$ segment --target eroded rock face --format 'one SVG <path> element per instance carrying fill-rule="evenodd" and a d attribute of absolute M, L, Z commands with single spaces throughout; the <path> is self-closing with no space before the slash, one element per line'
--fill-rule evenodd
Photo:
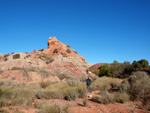
<path fill-rule="evenodd" d="M 66 45 L 59 41 L 54 37 L 50 37 L 48 40 L 48 45 L 47 49 L 43 49 L 38 51 L 34 51 L 30 53 L 18 53 L 12 54 L 6 57 L 3 56 L 5 55 L 0 55 L 1 56 L 0 65 L 0 70 L 2 70 L 4 72 L 10 70 L 15 67 L 16 68 L 21 67 L 19 68 L 33 67 L 39 69 L 44 68 L 44 69 L 53 73 L 57 75 L 64 73 L 71 76 L 79 76 L 86 75 L 86 69 L 88 69 L 88 65 L 85 59 L 72 49 L 71 48 L 69 45 Z M 14 60 L 13 55 L 18 54 L 21 56 L 17 59 L 15 59 Z M 36 77 L 37 79 L 37 76 L 32 76 L 31 75 L 31 80 L 35 80 L 36 82 L 35 78 L 32 78 L 32 77 Z M 5 73 L 2 74 L 4 75 L 0 74 L 0 79 L 3 76 L 5 76 Z M 37 81 L 41 80 L 40 79 L 39 77 Z M 31 74 L 33 75 L 33 73 Z M 18 77 L 18 74 L 17 75 Z"/>
<path fill-rule="evenodd" d="M 52 37 L 54 38 L 50 37 L 48 40 L 48 46 L 46 50 L 44 52 L 49 55 L 59 55 L 60 54 L 68 56 L 75 56 L 80 57 L 81 60 L 86 63 L 86 62 L 85 58 L 84 58 L 78 54 L 77 53 L 77 52 L 72 49 L 71 49 L 69 45 L 66 45 L 56 39 L 56 37 Z"/>
<path fill-rule="evenodd" d="M 58 74 L 65 73 L 66 73 L 70 75 L 77 75 L 79 76 L 84 75 L 86 74 L 86 70 L 88 67 L 86 60 L 76 52 L 72 49 L 71 49 L 69 45 L 66 45 L 59 41 L 54 37 L 50 37 L 48 40 L 48 46 L 46 50 L 44 52 L 49 55 L 54 57 L 56 59 L 48 66 L 47 67 L 47 68 L 55 72 L 56 73 L 60 73 Z M 54 51 L 57 50 L 57 52 Z"/>

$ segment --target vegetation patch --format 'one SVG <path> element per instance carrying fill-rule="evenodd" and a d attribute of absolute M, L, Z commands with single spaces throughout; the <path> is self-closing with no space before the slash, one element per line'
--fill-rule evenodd
<path fill-rule="evenodd" d="M 58 53 L 58 49 L 54 49 L 53 53 Z"/>
<path fill-rule="evenodd" d="M 62 53 L 60 54 L 64 57 L 67 57 L 67 54 L 66 53 Z"/>
<path fill-rule="evenodd" d="M 137 100 L 142 102 L 144 106 L 145 105 L 150 105 L 150 81 L 149 83 L 150 79 L 150 77 L 146 74 L 148 73 L 142 72 L 137 72 L 135 73 L 129 77 L 128 82 L 129 80 L 130 86 L 128 90 L 128 92 L 130 95 L 131 100 Z"/>
<path fill-rule="evenodd" d="M 13 54 L 13 59 L 19 59 L 20 58 L 20 54 L 15 54 L 14 56 Z"/>
<path fill-rule="evenodd" d="M 61 104 L 54 104 L 52 105 L 45 102 L 41 102 L 43 103 L 36 103 L 35 108 L 38 108 L 39 109 L 37 113 L 67 113 L 67 111 L 69 107 L 70 106 L 64 106 Z"/>
<path fill-rule="evenodd" d="M 66 51 L 67 53 L 71 53 L 71 49 L 68 48 Z"/>

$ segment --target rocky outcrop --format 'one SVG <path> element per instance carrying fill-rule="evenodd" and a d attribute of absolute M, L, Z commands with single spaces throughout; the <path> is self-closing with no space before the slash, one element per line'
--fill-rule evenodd
<path fill-rule="evenodd" d="M 59 41 L 54 37 L 50 37 L 48 40 L 48 44 L 47 49 L 37 50 L 39 51 L 34 51 L 30 53 L 18 53 L 12 54 L 7 56 L 1 55 L 0 66 L 0 70 L 5 71 L 12 70 L 12 68 L 22 68 L 31 67 L 39 69 L 43 68 L 48 71 L 49 71 L 55 75 L 65 74 L 71 76 L 79 76 L 86 75 L 86 69 L 88 69 L 88 65 L 85 59 L 81 56 L 68 45 L 66 45 Z M 17 54 L 19 54 L 19 58 L 14 58 L 13 56 Z M 38 77 L 36 76 L 31 76 L 31 78 L 34 77 Z M 1 75 L 0 76 L 5 76 L 3 75 L 5 74 Z M 34 75 L 33 72 L 32 75 Z M 36 79 L 31 79 L 34 80 Z"/>
<path fill-rule="evenodd" d="M 49 37 L 48 42 L 48 47 L 47 48 L 44 52 L 49 55 L 56 55 L 54 56 L 61 54 L 64 56 L 72 56 L 79 57 L 82 61 L 86 63 L 86 62 L 85 58 L 84 58 L 78 54 L 77 53 L 76 51 L 70 48 L 70 45 L 68 45 L 64 44 L 56 39 L 56 37 L 51 38 L 53 37 Z"/>

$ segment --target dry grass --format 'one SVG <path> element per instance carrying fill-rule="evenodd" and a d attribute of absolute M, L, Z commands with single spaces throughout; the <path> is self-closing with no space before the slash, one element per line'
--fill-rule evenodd
<path fill-rule="evenodd" d="M 115 78 L 101 77 L 99 78 L 92 83 L 92 90 L 97 90 L 104 91 L 108 90 L 112 88 L 118 88 L 120 85 L 120 80 L 116 78 Z"/>

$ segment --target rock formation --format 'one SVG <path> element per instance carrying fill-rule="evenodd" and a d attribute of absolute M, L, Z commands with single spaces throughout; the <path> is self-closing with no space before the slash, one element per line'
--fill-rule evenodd
<path fill-rule="evenodd" d="M 17 53 L 9 55 L 1 55 L 0 64 L 0 70 L 4 71 L 2 72 L 4 73 L 0 73 L 0 79 L 4 78 L 5 74 L 4 72 L 7 71 L 8 74 L 9 69 L 13 74 L 12 70 L 13 71 L 12 68 L 19 71 L 19 69 L 23 69 L 28 67 L 32 68 L 34 68 L 29 70 L 38 69 L 44 69 L 49 72 L 52 74 L 50 75 L 58 75 L 65 74 L 71 76 L 79 76 L 86 75 L 86 70 L 88 67 L 86 60 L 75 51 L 68 45 L 66 45 L 59 41 L 54 37 L 50 37 L 48 40 L 48 45 L 47 49 L 37 50 L 39 51 L 34 51 L 30 53 Z M 21 56 L 15 60 L 14 55 L 18 54 Z M 35 78 L 33 79 L 32 77 L 34 77 L 32 73 L 31 80 L 35 80 Z M 13 72 L 15 73 L 20 74 L 17 72 Z M 40 80 L 41 79 L 36 79 L 38 80 Z M 8 78 L 10 79 L 9 76 Z M 36 75 L 35 73 L 34 75 Z M 17 74 L 16 76 L 18 76 Z"/>

